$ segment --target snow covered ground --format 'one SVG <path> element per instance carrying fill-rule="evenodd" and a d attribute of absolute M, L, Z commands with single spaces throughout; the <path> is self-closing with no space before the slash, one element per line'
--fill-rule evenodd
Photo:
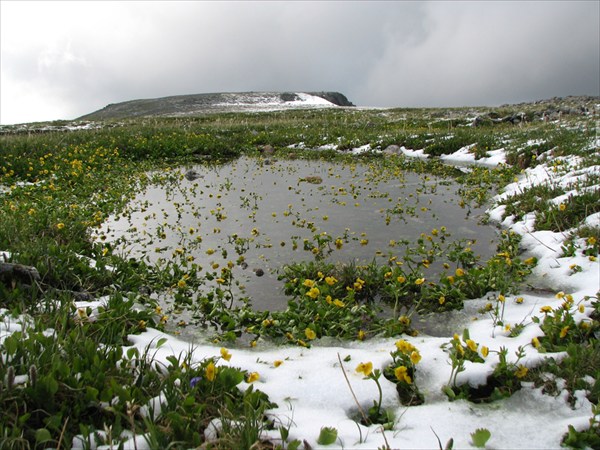
<path fill-rule="evenodd" d="M 419 349 L 422 359 L 417 366 L 416 383 L 425 400 L 422 405 L 406 407 L 399 404 L 394 384 L 382 377 L 383 407 L 394 411 L 395 423 L 392 429 L 384 431 L 380 425 L 362 426 L 355 421 L 358 409 L 349 386 L 363 408 L 368 409 L 378 397 L 376 384 L 354 370 L 360 362 L 372 362 L 375 369 L 384 369 L 392 360 L 390 352 L 394 350 L 397 339 L 376 339 L 360 342 L 314 341 L 312 348 L 276 347 L 261 341 L 253 348 L 229 348 L 233 358 L 228 362 L 220 359 L 218 364 L 228 364 L 260 375 L 254 386 L 265 392 L 279 407 L 269 412 L 284 425 L 290 425 L 290 439 L 304 440 L 313 448 L 343 448 L 372 449 L 388 445 L 392 448 L 438 448 L 438 435 L 443 446 L 452 437 L 455 448 L 473 448 L 470 433 L 481 427 L 492 432 L 486 448 L 552 449 L 560 447 L 561 440 L 569 425 L 581 430 L 588 427 L 593 408 L 583 392 L 578 392 L 575 407 L 569 406 L 566 390 L 556 397 L 544 394 L 528 382 L 510 398 L 486 404 L 476 404 L 463 400 L 450 402 L 442 390 L 450 376 L 451 368 L 448 355 L 441 346 L 453 337 L 420 336 L 403 338 Z M 535 255 L 539 260 L 531 279 L 539 291 L 520 294 L 521 299 L 506 297 L 504 322 L 513 325 L 524 324 L 523 332 L 511 338 L 505 327 L 495 326 L 491 317 L 477 312 L 490 299 L 486 298 L 469 301 L 465 309 L 471 316 L 454 331 L 460 334 L 466 327 L 475 343 L 489 348 L 490 353 L 483 364 L 467 363 L 466 370 L 458 375 L 458 383 L 481 384 L 499 361 L 495 352 L 504 346 L 513 362 L 516 358 L 515 353 L 521 345 L 527 354 L 519 361 L 526 367 L 533 367 L 546 358 L 562 358 L 563 354 L 540 353 L 531 345 L 532 339 L 544 335 L 539 326 L 531 320 L 536 316 L 543 318 L 542 306 L 556 308 L 564 302 L 554 294 L 560 291 L 573 296 L 576 305 L 582 305 L 575 314 L 575 321 L 590 320 L 591 300 L 585 300 L 585 296 L 595 296 L 600 286 L 599 262 L 583 256 L 561 257 L 561 246 L 566 234 L 533 230 L 531 217 L 521 222 L 509 218 L 502 220 L 503 206 L 490 208 L 490 218 L 504 227 L 522 234 L 526 257 Z M 197 342 L 185 342 L 173 336 L 150 329 L 142 334 L 130 336 L 130 341 L 142 351 L 148 347 L 153 348 L 161 337 L 168 340 L 153 353 L 156 359 L 165 362 L 168 356 L 191 352 L 195 361 L 220 355 L 220 347 Z M 509 193 L 553 176 L 557 182 L 579 175 L 575 168 L 559 175 L 538 166 L 527 170 L 495 200 L 500 200 Z M 337 442 L 326 447 L 316 443 L 321 427 L 335 427 L 339 433 Z M 20 329 L 21 325 L 5 317 L 0 323 L 0 338 Z M 503 150 L 497 150 L 482 162 L 489 166 L 505 162 Z M 473 161 L 467 151 L 461 151 L 443 158 L 448 161 Z M 600 214 L 585 219 L 591 226 L 600 226 Z M 147 448 L 143 438 L 137 437 L 137 449 Z M 575 263 L 583 269 L 575 274 L 569 268 Z M 129 441 L 125 448 L 134 448 L 133 441 Z M 272 437 L 276 439 L 280 436 L 274 430 Z"/>

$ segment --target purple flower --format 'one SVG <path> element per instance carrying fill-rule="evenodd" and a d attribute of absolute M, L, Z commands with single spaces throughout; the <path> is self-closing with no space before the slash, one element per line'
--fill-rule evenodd
<path fill-rule="evenodd" d="M 190 385 L 191 387 L 195 387 L 195 385 L 203 378 L 201 377 L 193 377 L 190 381 Z"/>

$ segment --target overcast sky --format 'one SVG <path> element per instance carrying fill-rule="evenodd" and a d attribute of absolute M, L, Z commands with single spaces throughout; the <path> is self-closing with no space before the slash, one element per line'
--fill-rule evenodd
<path fill-rule="evenodd" d="M 340 91 L 359 106 L 440 106 L 495 105 L 570 95 L 600 95 L 600 1 L 577 1 L 357 2 L 224 2 L 12 1 L 0 0 L 1 44 L 0 124 L 74 118 L 116 102 L 173 95 L 215 92 L 259 91 Z"/>

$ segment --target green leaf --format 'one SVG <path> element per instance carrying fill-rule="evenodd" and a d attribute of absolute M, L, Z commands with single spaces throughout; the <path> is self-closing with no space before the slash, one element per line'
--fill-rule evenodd
<path fill-rule="evenodd" d="M 320 434 L 316 442 L 320 445 L 330 445 L 336 442 L 337 436 L 337 429 L 332 427 L 321 427 Z"/>
<path fill-rule="evenodd" d="M 159 348 L 167 342 L 167 338 L 162 338 L 157 341 L 156 346 L 157 350 Z"/>
<path fill-rule="evenodd" d="M 35 435 L 36 443 L 44 443 L 50 441 L 52 438 L 51 433 L 45 428 L 41 428 L 36 430 Z"/>
<path fill-rule="evenodd" d="M 481 428 L 472 433 L 471 432 L 471 436 L 473 445 L 479 448 L 484 448 L 487 442 L 491 436 L 491 432 L 487 429 L 483 428 Z"/>
<path fill-rule="evenodd" d="M 16 351 L 18 346 L 17 340 L 16 338 L 12 336 L 8 336 L 4 341 L 3 345 L 4 345 L 7 355 L 10 356 L 17 352 Z"/>
<path fill-rule="evenodd" d="M 131 360 L 135 357 L 139 356 L 139 353 L 137 348 L 136 347 L 132 347 L 127 350 L 127 356 L 129 360 Z"/>
<path fill-rule="evenodd" d="M 288 443 L 286 448 L 288 449 L 286 450 L 298 450 L 298 449 L 302 443 L 301 441 L 296 439 Z"/>

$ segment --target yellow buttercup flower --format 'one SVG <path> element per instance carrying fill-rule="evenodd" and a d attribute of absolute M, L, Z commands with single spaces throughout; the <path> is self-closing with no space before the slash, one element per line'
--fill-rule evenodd
<path fill-rule="evenodd" d="M 205 378 L 209 381 L 213 382 L 216 376 L 216 368 L 213 362 L 211 361 L 207 366 L 205 369 Z"/>
<path fill-rule="evenodd" d="M 552 307 L 546 305 L 540 308 L 540 312 L 544 313 L 548 313 L 552 312 Z"/>
<path fill-rule="evenodd" d="M 408 375 L 407 371 L 408 371 L 407 367 L 403 366 L 398 366 L 394 371 L 395 376 L 398 381 L 406 382 L 408 384 L 412 384 L 412 380 L 410 376 Z"/>
<path fill-rule="evenodd" d="M 308 340 L 312 340 L 316 338 L 316 334 L 315 331 L 309 328 L 306 328 L 305 331 L 305 335 Z"/>
<path fill-rule="evenodd" d="M 424 283 L 425 282 L 425 278 L 419 278 L 415 280 L 415 285 L 420 285 Z"/>
<path fill-rule="evenodd" d="M 463 269 L 459 268 L 457 268 L 455 272 L 455 275 L 459 277 L 465 276 L 464 275 L 465 273 Z"/>
<path fill-rule="evenodd" d="M 486 346 L 482 346 L 481 351 L 482 356 L 485 358 L 488 356 L 489 352 L 489 348 Z"/>
<path fill-rule="evenodd" d="M 522 378 L 526 376 L 528 372 L 528 368 L 520 364 L 515 372 L 515 376 L 518 378 Z"/>
<path fill-rule="evenodd" d="M 232 355 L 229 352 L 226 348 L 221 348 L 220 351 L 221 357 L 227 361 L 230 361 Z"/>
<path fill-rule="evenodd" d="M 325 282 L 329 285 L 331 286 L 335 284 L 338 280 L 336 278 L 332 276 L 329 276 L 325 278 Z"/>
<path fill-rule="evenodd" d="M 403 276 L 398 276 L 397 278 L 397 282 L 400 283 L 404 283 L 406 280 L 407 279 Z"/>
<path fill-rule="evenodd" d="M 362 373 L 367 377 L 371 374 L 373 369 L 373 365 L 372 362 L 362 363 L 362 362 L 355 368 L 356 372 L 361 373 Z"/>
<path fill-rule="evenodd" d="M 422 357 L 421 356 L 419 352 L 415 350 L 416 351 L 411 352 L 410 357 L 410 359 L 413 365 L 415 365 L 419 363 Z"/>
<path fill-rule="evenodd" d="M 467 339 L 466 343 L 468 348 L 474 352 L 476 352 L 478 347 L 478 344 L 474 341 L 470 339 Z"/>
<path fill-rule="evenodd" d="M 561 339 L 565 338 L 569 330 L 569 326 L 566 326 L 562 328 L 559 335 Z"/>
<path fill-rule="evenodd" d="M 314 287 L 315 283 L 316 282 L 310 279 L 306 279 L 303 283 L 303 286 L 311 288 Z"/>
<path fill-rule="evenodd" d="M 320 290 L 316 287 L 312 287 L 306 294 L 307 296 L 313 299 L 316 299 L 320 294 Z"/>
<path fill-rule="evenodd" d="M 283 364 L 283 361 L 281 360 L 275 360 L 273 363 L 274 367 L 276 367 L 276 368 Z"/>
<path fill-rule="evenodd" d="M 539 348 L 541 344 L 540 343 L 539 339 L 537 337 L 533 337 L 531 341 L 533 347 L 537 349 L 538 348 Z"/>
<path fill-rule="evenodd" d="M 249 374 L 247 380 L 248 383 L 252 383 L 256 381 L 260 378 L 259 374 L 257 372 L 253 372 Z"/>
<path fill-rule="evenodd" d="M 403 339 L 398 341 L 395 344 L 398 350 L 404 354 L 409 354 L 414 351 L 416 351 L 416 349 L 412 344 L 407 341 Z"/>

